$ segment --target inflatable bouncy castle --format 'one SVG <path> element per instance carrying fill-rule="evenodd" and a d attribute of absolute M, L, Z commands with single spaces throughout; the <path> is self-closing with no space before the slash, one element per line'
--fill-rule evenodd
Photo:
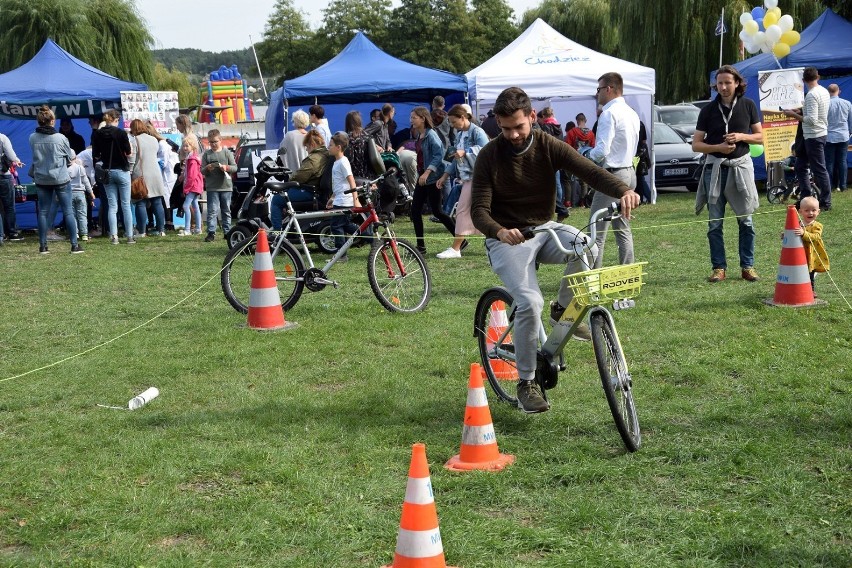
<path fill-rule="evenodd" d="M 202 105 L 223 108 L 219 111 L 201 109 L 198 122 L 210 123 L 232 124 L 238 121 L 254 120 L 253 107 L 247 91 L 247 82 L 242 79 L 237 66 L 233 64 L 230 68 L 223 65 L 217 70 L 209 73 L 209 79 L 201 83 L 200 88 Z"/>

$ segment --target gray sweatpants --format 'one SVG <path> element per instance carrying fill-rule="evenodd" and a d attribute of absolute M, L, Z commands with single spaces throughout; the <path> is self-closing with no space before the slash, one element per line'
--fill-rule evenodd
<path fill-rule="evenodd" d="M 548 233 L 543 233 L 518 245 L 509 245 L 492 238 L 486 239 L 486 249 L 490 264 L 512 296 L 516 306 L 513 335 L 519 376 L 522 380 L 534 379 L 541 317 L 544 301 L 538 281 L 535 266 L 536 262 L 547 264 L 567 264 L 564 274 L 579 272 L 588 269 L 581 259 L 576 258 L 568 262 L 566 255 L 559 250 Z M 563 245 L 570 249 L 577 235 L 585 235 L 573 227 L 551 221 L 540 226 L 554 228 Z M 573 293 L 561 279 L 557 300 L 563 306 L 567 306 L 573 298 Z M 591 262 L 597 252 L 594 246 L 587 255 L 587 262 Z"/>
<path fill-rule="evenodd" d="M 629 264 L 634 262 L 634 254 L 632 234 L 629 221 L 622 216 L 610 222 L 598 221 L 596 225 L 596 242 L 598 253 L 594 263 L 594 268 L 601 268 L 603 264 L 604 247 L 610 223 L 615 230 L 615 236 L 619 253 L 619 264 Z M 596 211 L 605 207 L 618 200 L 596 191 L 593 197 L 590 209 L 590 215 Z M 634 168 L 615 170 L 612 174 L 620 179 L 632 189 L 636 189 L 636 174 Z"/>

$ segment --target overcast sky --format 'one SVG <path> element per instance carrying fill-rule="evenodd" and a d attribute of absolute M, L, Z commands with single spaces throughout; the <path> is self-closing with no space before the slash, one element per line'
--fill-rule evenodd
<path fill-rule="evenodd" d="M 148 24 L 157 48 L 193 48 L 215 52 L 245 48 L 250 46 L 249 35 L 256 42 L 261 40 L 265 24 L 276 0 L 245 0 L 238 2 L 231 0 L 205 0 L 201 2 L 189 2 L 185 0 L 136 0 L 137 8 Z M 322 10 L 329 4 L 328 0 L 294 0 L 294 6 L 305 13 L 308 21 L 315 30 L 321 24 Z M 541 0 L 509 0 L 508 4 L 515 10 L 516 18 L 520 17 L 524 11 L 539 4 Z M 393 5 L 399 4 L 394 0 Z"/>

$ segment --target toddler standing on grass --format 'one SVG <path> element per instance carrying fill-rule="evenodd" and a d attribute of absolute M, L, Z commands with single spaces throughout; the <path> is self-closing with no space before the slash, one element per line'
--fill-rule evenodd
<path fill-rule="evenodd" d="M 813 197 L 806 197 L 801 199 L 798 205 L 798 210 L 803 224 L 794 230 L 794 233 L 802 238 L 805 253 L 807 261 L 812 289 L 815 291 L 815 272 L 828 272 L 830 266 L 822 237 L 823 225 L 815 220 L 820 212 L 819 201 Z"/>
<path fill-rule="evenodd" d="M 68 167 L 68 171 L 70 178 L 70 182 L 72 193 L 72 207 L 77 223 L 79 240 L 88 241 L 88 202 L 94 203 L 94 195 L 91 183 L 80 159 L 76 158 Z"/>
<path fill-rule="evenodd" d="M 178 236 L 184 236 L 191 233 L 191 215 L 194 216 L 196 230 L 191 234 L 200 234 L 202 228 L 200 207 L 198 201 L 204 189 L 204 183 L 202 175 L 197 138 L 188 136 L 183 139 L 182 153 L 186 155 L 184 170 L 183 190 L 184 198 L 183 208 L 185 227 L 178 230 Z"/>

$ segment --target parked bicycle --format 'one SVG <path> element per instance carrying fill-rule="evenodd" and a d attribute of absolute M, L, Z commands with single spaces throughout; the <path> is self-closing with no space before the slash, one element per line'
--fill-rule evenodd
<path fill-rule="evenodd" d="M 347 210 L 297 213 L 285 191 L 286 213 L 283 230 L 275 233 L 270 246 L 273 267 L 284 311 L 292 309 L 305 290 L 317 292 L 329 285 L 338 288 L 338 282 L 328 278 L 329 271 L 359 239 L 373 239 L 368 256 L 367 273 L 371 288 L 381 305 L 391 312 L 413 313 L 423 310 L 431 297 L 431 277 L 424 258 L 412 243 L 396 237 L 393 228 L 393 213 L 379 215 L 375 207 L 372 186 L 388 174 L 384 174 L 346 193 L 358 192 L 360 202 L 365 205 Z M 314 265 L 300 221 L 322 217 L 351 214 L 360 214 L 363 220 L 358 228 L 321 269 Z M 253 238 L 230 250 L 225 259 L 221 276 L 222 289 L 230 304 L 240 313 L 247 313 L 251 287 L 251 276 L 253 269 Z M 287 234 L 297 234 L 301 251 L 288 241 Z M 373 237 L 365 236 L 372 227 Z"/>
<path fill-rule="evenodd" d="M 575 331 L 588 314 L 594 351 L 605 394 L 617 428 L 627 449 L 632 452 L 641 447 L 641 433 L 633 396 L 633 383 L 611 313 L 606 306 L 610 305 L 613 310 L 622 310 L 635 306 L 633 299 L 641 291 L 644 262 L 589 270 L 565 276 L 575 296 L 548 336 L 543 325 L 539 328 L 539 348 L 537 352 L 536 379 L 546 399 L 546 391 L 556 386 L 559 372 L 566 369 L 562 351 Z M 500 400 L 520 409 L 515 393 L 517 375 L 515 350 L 512 339 L 515 307 L 513 298 L 504 287 L 492 287 L 481 295 L 475 313 L 474 334 L 477 339 L 482 363 L 488 381 Z M 595 241 L 596 233 L 595 227 L 597 219 L 610 220 L 617 215 L 618 203 L 593 213 L 587 235 L 582 235 L 574 241 L 570 250 L 563 247 L 554 228 L 529 229 L 524 236 L 530 239 L 540 232 L 550 239 L 570 258 L 580 258 L 588 269 L 587 254 Z"/>
<path fill-rule="evenodd" d="M 767 172 L 774 172 L 780 169 L 784 174 L 780 176 L 776 175 L 769 175 L 768 178 L 767 198 L 770 203 L 775 204 L 792 202 L 796 202 L 802 197 L 800 185 L 798 178 L 794 172 L 794 158 L 779 162 L 772 161 L 767 165 Z M 808 169 L 808 180 L 810 188 L 810 195 L 819 195 L 819 191 L 814 181 L 812 173 Z"/>

